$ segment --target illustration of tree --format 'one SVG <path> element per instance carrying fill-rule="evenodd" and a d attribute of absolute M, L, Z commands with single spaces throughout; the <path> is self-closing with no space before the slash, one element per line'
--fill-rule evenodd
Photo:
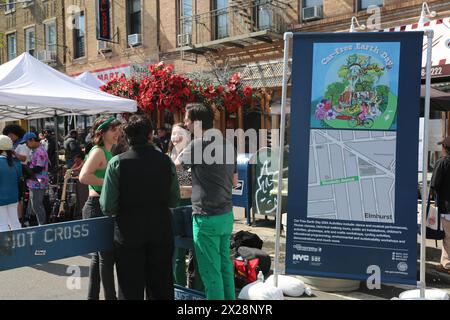
<path fill-rule="evenodd" d="M 389 95 L 390 89 L 388 86 L 384 85 L 380 85 L 376 87 L 377 96 L 378 102 L 379 100 L 380 111 L 384 112 L 386 109 L 387 108 Z"/>
<path fill-rule="evenodd" d="M 359 92 L 364 91 L 372 91 L 373 89 L 373 81 L 369 80 L 365 80 L 358 82 L 355 86 L 355 90 Z"/>
<path fill-rule="evenodd" d="M 338 77 L 342 78 L 343 79 L 347 79 L 349 70 L 348 69 L 347 65 L 342 65 L 339 70 L 338 73 Z"/>
<path fill-rule="evenodd" d="M 351 54 L 347 59 L 346 64 L 341 66 L 338 72 L 338 76 L 343 79 L 349 80 L 354 86 L 356 83 L 363 82 L 374 83 L 378 81 L 384 74 L 384 68 L 380 68 L 380 66 L 376 63 L 371 63 L 371 57 L 363 55 L 355 54 Z"/>
<path fill-rule="evenodd" d="M 338 104 L 339 102 L 339 97 L 344 91 L 346 86 L 345 86 L 344 82 L 334 82 L 327 86 L 327 89 L 325 93 L 325 98 L 331 101 L 333 106 Z"/>

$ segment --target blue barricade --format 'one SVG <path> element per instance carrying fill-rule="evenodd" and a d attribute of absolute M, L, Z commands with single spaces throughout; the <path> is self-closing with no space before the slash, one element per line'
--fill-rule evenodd
<path fill-rule="evenodd" d="M 28 266 L 104 250 L 112 250 L 113 246 L 114 219 L 110 217 L 102 217 L 90 219 L 51 224 L 4 232 L 0 232 L 0 271 Z M 177 247 L 189 248 L 193 247 L 192 240 L 191 207 L 183 207 L 178 210 L 174 220 L 175 238 L 175 243 Z M 205 299 L 204 293 L 179 286 L 175 286 L 175 300 L 201 300 Z"/>
<path fill-rule="evenodd" d="M 79 220 L 67 222 L 51 224 L 5 232 L 0 232 L 0 271 L 52 261 L 103 250 L 108 250 L 112 249 L 113 243 L 113 219 L 109 217 L 102 217 L 86 220 Z"/>

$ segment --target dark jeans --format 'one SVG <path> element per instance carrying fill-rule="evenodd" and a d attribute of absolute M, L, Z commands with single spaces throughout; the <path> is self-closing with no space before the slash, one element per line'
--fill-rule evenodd
<path fill-rule="evenodd" d="M 91 262 L 89 274 L 88 300 L 99 300 L 100 286 L 100 282 L 102 283 L 105 297 L 106 300 L 115 300 L 117 299 L 115 287 L 114 274 L 114 265 L 116 261 L 115 251 L 103 251 L 101 252 L 96 252 L 91 254 Z M 82 211 L 83 219 L 95 218 L 103 216 L 100 206 L 98 197 L 88 197 Z"/>
<path fill-rule="evenodd" d="M 46 220 L 46 212 L 43 201 L 45 193 L 45 189 L 29 189 L 29 201 L 27 211 L 28 218 L 30 219 L 32 211 L 34 213 L 37 219 L 39 225 L 45 225 L 47 221 Z"/>
<path fill-rule="evenodd" d="M 144 300 L 144 291 L 146 299 L 161 300 L 174 300 L 174 292 L 172 266 L 172 261 L 174 249 L 173 245 L 166 245 L 160 244 L 156 245 L 146 244 L 138 247 L 116 246 L 117 262 L 117 273 L 120 291 L 119 299 L 130 300 Z"/>

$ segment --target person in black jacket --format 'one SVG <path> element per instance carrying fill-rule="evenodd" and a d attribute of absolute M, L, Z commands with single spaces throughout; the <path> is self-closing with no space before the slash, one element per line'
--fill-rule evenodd
<path fill-rule="evenodd" d="M 146 119 L 139 116 L 132 116 L 123 129 L 130 146 L 129 150 L 112 158 L 108 164 L 100 200 L 101 207 L 105 215 L 114 216 L 115 220 L 114 240 L 117 259 L 117 273 L 120 292 L 119 298 L 129 300 L 143 300 L 145 291 L 147 298 L 162 300 L 174 299 L 174 292 L 172 270 L 172 261 L 174 249 L 174 239 L 172 227 L 172 218 L 170 209 L 178 206 L 180 194 L 175 166 L 169 157 L 157 150 L 147 141 L 151 141 L 151 123 Z"/>
<path fill-rule="evenodd" d="M 443 155 L 435 164 L 431 181 L 431 191 L 433 191 L 437 197 L 437 203 L 438 211 L 441 215 L 441 221 L 443 229 L 445 233 L 445 237 L 443 240 L 440 265 L 436 266 L 438 271 L 450 274 L 450 135 L 438 144 L 441 144 L 443 149 Z"/>
<path fill-rule="evenodd" d="M 78 132 L 75 130 L 71 130 L 68 137 L 67 138 L 64 142 L 65 156 L 66 164 L 68 168 L 71 168 L 74 162 L 76 155 L 80 154 L 81 152 L 81 148 L 80 144 L 78 140 Z"/>

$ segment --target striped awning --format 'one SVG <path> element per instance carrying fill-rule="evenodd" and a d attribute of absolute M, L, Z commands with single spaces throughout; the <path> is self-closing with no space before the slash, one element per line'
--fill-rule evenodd
<path fill-rule="evenodd" d="M 431 75 L 433 78 L 450 76 L 450 45 L 448 48 L 446 43 L 450 42 L 450 17 L 445 17 L 447 18 L 438 19 L 419 25 L 418 23 L 379 30 L 382 32 L 397 32 L 418 31 L 422 31 L 428 29 L 432 29 L 434 32 L 432 52 L 432 64 Z M 422 60 L 422 75 L 424 78 L 425 72 L 424 70 L 426 63 L 427 40 L 424 36 Z"/>

